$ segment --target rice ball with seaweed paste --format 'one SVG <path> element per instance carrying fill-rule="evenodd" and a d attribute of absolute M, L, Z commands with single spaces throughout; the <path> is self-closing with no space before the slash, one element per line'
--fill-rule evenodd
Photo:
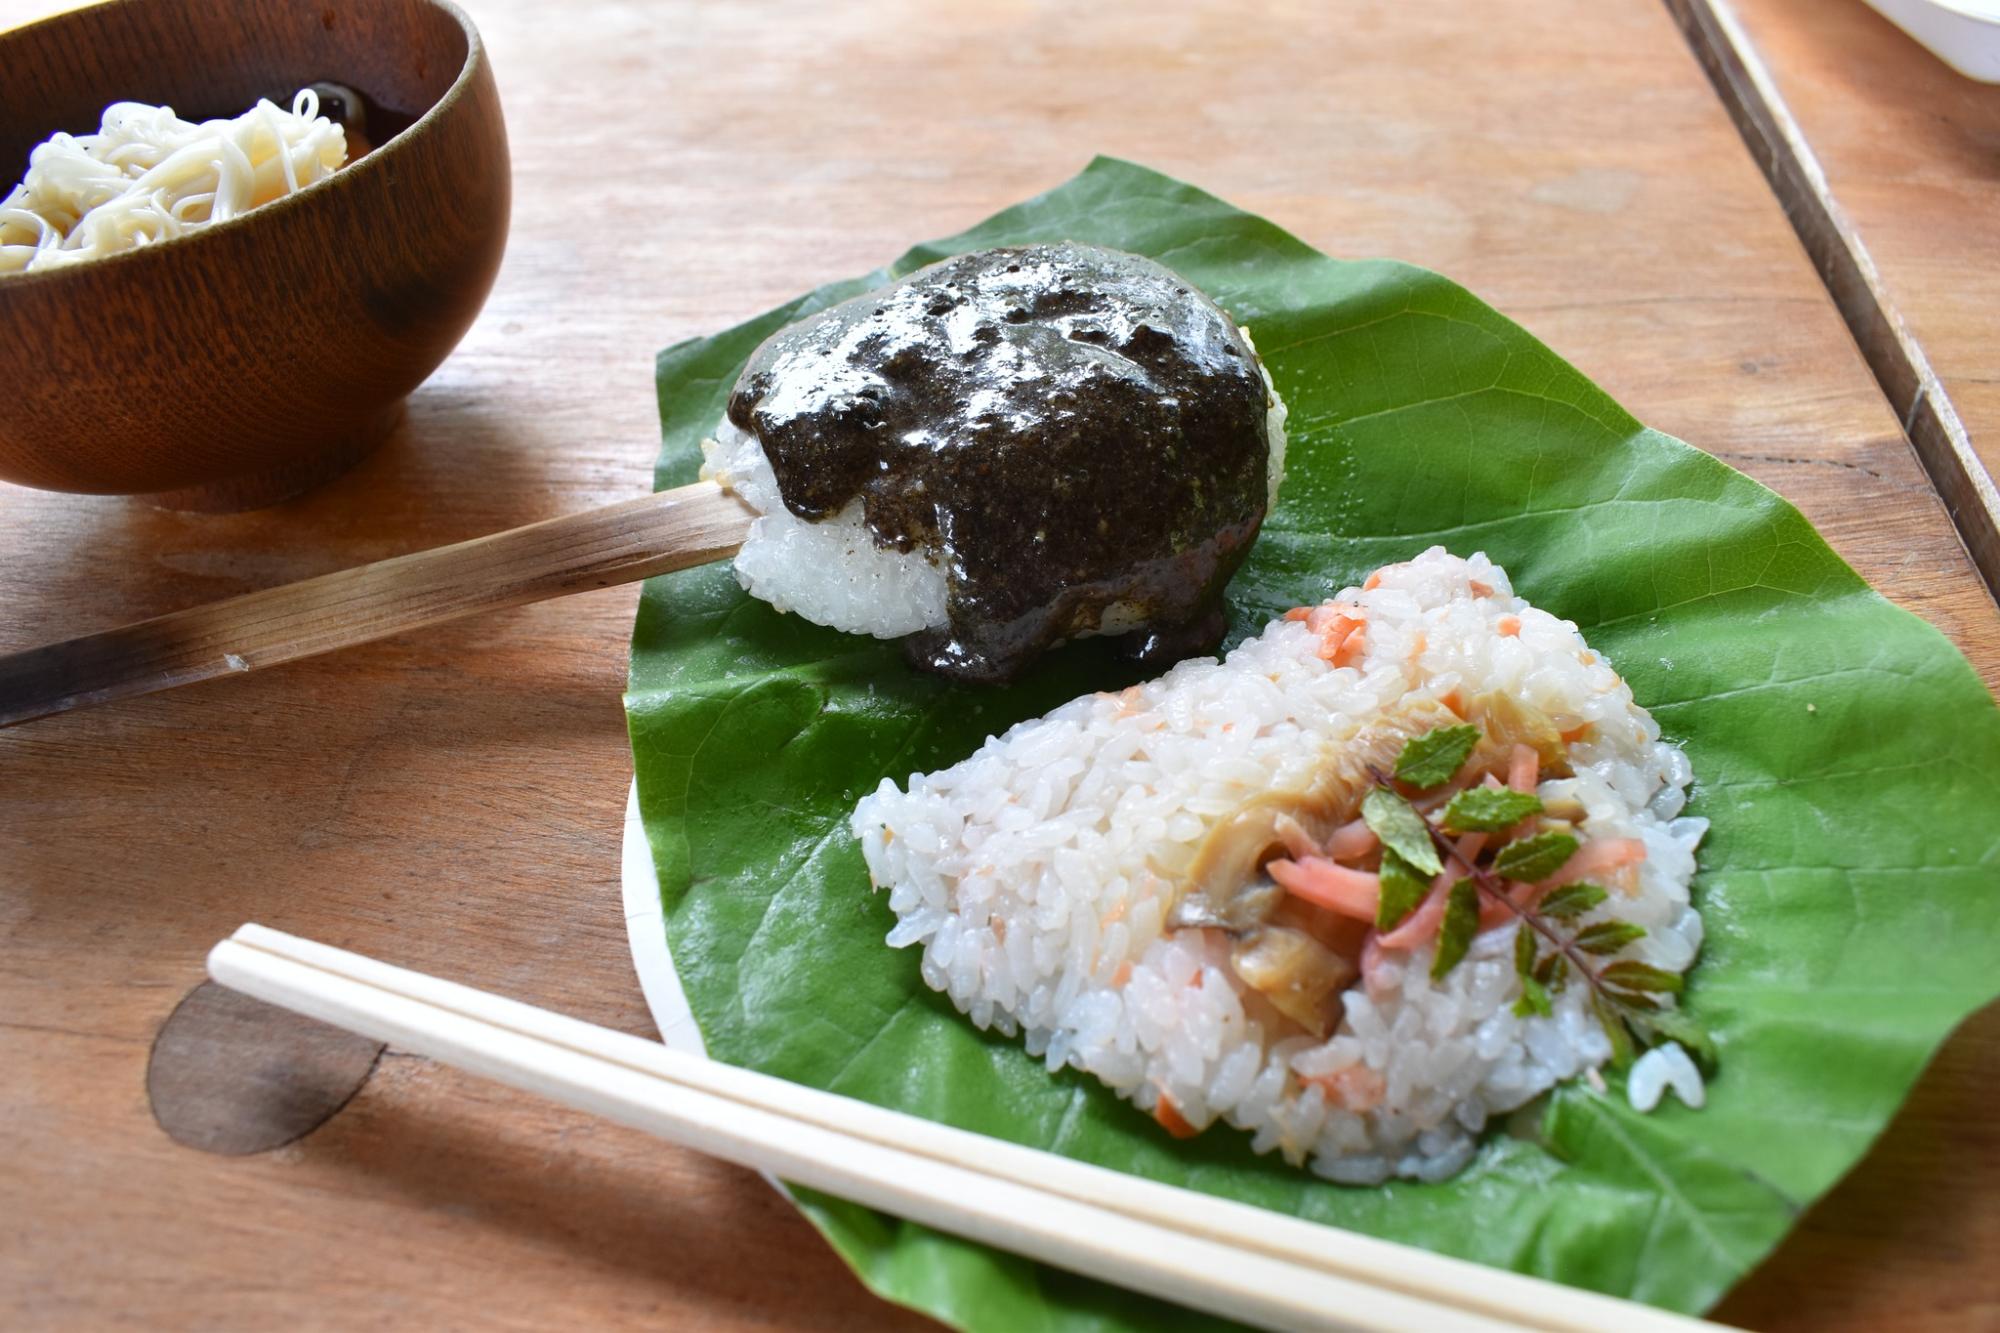
<path fill-rule="evenodd" d="M 1254 1135 L 1254 1145 L 1343 1183 L 1445 1178 L 1465 1165 L 1487 1120 L 1611 1059 L 1615 1045 L 1697 1041 L 1673 995 L 1703 938 L 1688 891 L 1706 821 L 1681 816 L 1691 770 L 1614 670 L 1570 624 L 1527 604 L 1490 560 L 1432 549 L 1317 607 L 1296 610 L 1220 660 L 1190 660 L 1149 684 L 1078 699 L 989 741 L 961 764 L 868 795 L 852 817 L 872 877 L 898 918 L 888 943 L 923 948 L 922 976 L 982 1027 L 1020 1035 L 1033 1055 L 1091 1073 L 1180 1136 L 1223 1122 Z"/>
<path fill-rule="evenodd" d="M 1249 549 L 1283 474 L 1284 412 L 1245 332 L 1184 279 L 1142 256 L 1067 243 L 976 252 L 941 262 L 777 332 L 751 356 L 706 453 L 703 475 L 729 487 L 760 513 L 735 565 L 745 589 L 777 607 L 850 632 L 904 639 L 912 664 L 965 680 L 1004 682 L 1047 647 L 1088 634 L 1124 635 L 1134 656 L 1162 665 L 1221 641 L 1221 591 Z"/>

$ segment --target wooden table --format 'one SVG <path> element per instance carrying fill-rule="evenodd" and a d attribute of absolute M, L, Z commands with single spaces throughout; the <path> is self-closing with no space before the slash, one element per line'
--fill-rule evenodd
<path fill-rule="evenodd" d="M 1650 423 L 1704 446 L 1783 491 L 1887 594 L 1934 621 L 2000 680 L 2000 619 L 1852 341 L 1666 9 L 1650 0 L 1525 0 L 1505 13 L 1372 0 L 1239 6 L 887 3 L 869 7 L 607 3 L 560 11 L 521 0 L 474 0 L 510 113 L 518 200 L 508 261 L 486 312 L 381 452 L 317 495 L 263 514 L 194 518 L 123 501 L 0 491 L 0 649 L 40 641 L 640 493 L 654 453 L 651 354 L 1060 181 L 1101 149 L 1195 180 L 1342 255 L 1392 254 L 1449 272 L 1537 331 Z M 882 1327 L 918 1323 L 875 1303 L 757 1178 L 392 1052 L 345 1110 L 290 1148 L 229 1160 L 178 1147 L 148 1117 L 147 1048 L 218 938 L 250 919 L 643 1033 L 649 1022 L 626 955 L 616 875 L 629 765 L 619 704 L 633 596 L 629 588 L 523 609 L 276 671 L 0 732 L 0 1325 L 598 1325 Z M 1986 1013 L 1953 1040 L 1878 1149 L 1721 1313 L 1767 1329 L 1961 1328 L 1999 1303 L 2000 1165 L 1989 1109 L 2000 1089 L 2000 1013 Z M 41 13 L 49 0 L 0 0 L 0 24 Z"/>
<path fill-rule="evenodd" d="M 1725 100 L 1765 164 L 1772 182 L 1990 584 L 2000 588 L 2000 497 L 1990 479 L 2000 467 L 2000 356 L 1995 314 L 2000 305 L 2000 85 L 1978 83 L 1957 73 L 1860 0 L 1670 0 L 1709 62 Z"/>

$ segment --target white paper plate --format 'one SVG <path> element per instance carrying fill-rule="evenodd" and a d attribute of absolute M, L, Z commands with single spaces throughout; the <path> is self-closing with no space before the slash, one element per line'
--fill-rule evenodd
<path fill-rule="evenodd" d="M 1960 73 L 1981 82 L 2000 83 L 2000 0 L 1866 0 L 1874 8 Z"/>

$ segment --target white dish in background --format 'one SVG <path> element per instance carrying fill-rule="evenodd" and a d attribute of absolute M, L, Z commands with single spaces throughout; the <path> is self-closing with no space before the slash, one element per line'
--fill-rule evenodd
<path fill-rule="evenodd" d="M 2000 0 L 1867 0 L 1868 4 L 1964 76 L 1987 83 L 2000 83 Z"/>

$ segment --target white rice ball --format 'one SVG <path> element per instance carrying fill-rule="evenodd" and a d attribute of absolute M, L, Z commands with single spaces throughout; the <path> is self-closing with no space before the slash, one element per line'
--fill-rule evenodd
<path fill-rule="evenodd" d="M 948 582 L 935 549 L 900 551 L 878 544 L 866 523 L 859 498 L 830 519 L 813 523 L 795 515 L 782 504 L 776 478 L 757 437 L 724 418 L 703 446 L 704 462 L 699 475 L 734 492 L 759 513 L 733 565 L 744 589 L 779 610 L 847 632 L 891 639 L 946 625 Z M 1268 443 L 1268 504 L 1275 504 L 1284 472 L 1286 408 L 1263 370 L 1269 401 L 1266 420 Z M 1118 604 L 1106 609 L 1096 633 L 1121 634 L 1138 625 Z"/>

